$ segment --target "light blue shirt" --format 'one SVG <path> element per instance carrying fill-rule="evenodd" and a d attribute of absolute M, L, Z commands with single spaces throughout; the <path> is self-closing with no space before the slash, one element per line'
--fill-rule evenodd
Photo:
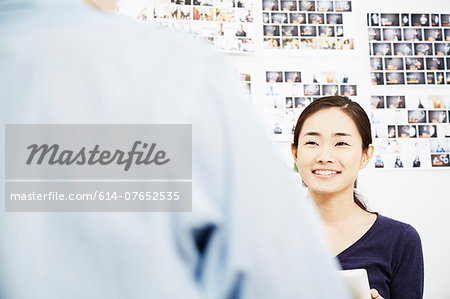
<path fill-rule="evenodd" d="M 164 31 L 147 24 L 142 25 L 86 7 L 77 1 L 0 1 L 0 112 L 2 124 L 77 123 L 187 123 L 193 125 L 193 213 L 6 213 L 2 207 L 0 214 L 0 297 L 9 299 L 120 298 L 348 298 L 334 273 L 336 267 L 326 246 L 317 215 L 304 203 L 304 195 L 294 189 L 274 149 L 263 133 L 232 73 L 223 62 L 221 56 L 204 46 L 193 42 L 190 37 Z M 4 181 L 4 145 L 0 148 L 1 166 L 0 177 Z M 0 205 L 4 206 L 4 184 L 0 183 Z M 2 127 L 1 138 L 5 138 Z"/>

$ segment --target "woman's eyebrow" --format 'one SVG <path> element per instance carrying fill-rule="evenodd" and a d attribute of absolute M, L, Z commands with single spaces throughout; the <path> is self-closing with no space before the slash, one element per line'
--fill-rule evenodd
<path fill-rule="evenodd" d="M 308 136 L 320 136 L 322 135 L 318 132 L 310 131 L 312 132 L 308 132 L 303 135 L 303 137 Z"/>
<path fill-rule="evenodd" d="M 338 133 L 334 133 L 333 136 L 346 136 L 351 137 L 352 135 L 348 133 L 340 132 L 336 132 Z"/>

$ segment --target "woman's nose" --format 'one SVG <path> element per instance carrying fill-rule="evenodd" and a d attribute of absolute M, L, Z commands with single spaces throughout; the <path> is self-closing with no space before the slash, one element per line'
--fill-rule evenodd
<path fill-rule="evenodd" d="M 332 149 L 329 147 L 321 147 L 319 150 L 317 157 L 317 162 L 324 163 L 334 163 L 335 161 L 335 159 L 333 149 Z"/>

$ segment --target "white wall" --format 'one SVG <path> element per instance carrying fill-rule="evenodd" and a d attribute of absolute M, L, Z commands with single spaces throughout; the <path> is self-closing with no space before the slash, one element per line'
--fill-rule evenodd
<path fill-rule="evenodd" d="M 425 299 L 450 299 L 450 220 L 448 216 L 450 209 L 450 169 L 415 170 L 401 169 L 385 169 L 381 171 L 365 170 L 360 173 L 359 188 L 372 209 L 392 218 L 409 223 L 417 229 L 422 239 L 425 261 Z M 318 56 L 291 56 L 275 54 L 269 55 L 259 52 L 252 56 L 242 55 L 229 55 L 228 58 L 238 71 L 252 73 L 253 104 L 259 113 L 264 114 L 263 106 L 265 74 L 266 70 L 287 69 L 304 71 L 323 70 L 335 71 L 352 69 L 356 71 L 358 76 L 358 101 L 367 103 L 365 108 L 368 108 L 368 99 L 371 94 L 413 94 L 418 93 L 426 95 L 437 94 L 450 94 L 450 86 L 370 86 L 367 27 L 367 12 L 414 13 L 450 13 L 450 0 L 380 0 L 374 1 L 352 0 L 353 14 L 356 19 L 356 25 L 353 29 L 356 49 L 352 54 L 344 54 L 337 51 Z M 291 163 L 289 143 L 276 143 L 286 163 Z M 124 0 L 118 2 L 134 12 L 141 3 L 153 0 Z M 260 39 L 256 40 L 258 49 L 262 49 L 262 30 L 261 13 L 255 13 L 255 20 Z M 257 11 L 262 12 L 262 0 L 255 0 Z"/>
<path fill-rule="evenodd" d="M 365 170 L 361 172 L 359 180 L 359 188 L 373 210 L 377 211 L 384 215 L 409 223 L 415 227 L 421 236 L 423 245 L 425 264 L 425 299 L 450 299 L 450 169 L 411 170 L 405 169 L 385 169 L 381 171 L 371 170 Z M 355 53 L 346 56 L 339 53 L 331 53 L 337 57 L 316 56 L 312 57 L 290 56 L 266 56 L 262 54 L 257 54 L 251 59 L 233 54 L 230 59 L 239 71 L 251 71 L 252 75 L 253 102 L 259 112 L 263 113 L 265 71 L 270 69 L 279 70 L 287 69 L 308 71 L 319 70 L 333 70 L 356 69 L 358 76 L 358 97 L 359 101 L 368 101 L 371 94 L 383 94 L 387 93 L 410 94 L 414 93 L 429 94 L 450 94 L 450 87 L 432 86 L 370 86 L 367 27 L 367 12 L 418 13 L 424 12 L 433 13 L 450 13 L 450 0 L 433 1 L 409 0 L 388 0 L 366 1 L 353 0 L 353 10 L 357 20 Z M 289 143 L 277 143 L 284 159 L 289 162 L 290 156 Z M 256 15 L 256 22 L 260 22 L 260 16 Z M 259 49 L 262 42 L 258 39 Z"/>

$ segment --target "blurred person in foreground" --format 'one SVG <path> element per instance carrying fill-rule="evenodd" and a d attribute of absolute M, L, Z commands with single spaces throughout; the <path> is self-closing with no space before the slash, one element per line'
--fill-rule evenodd
<path fill-rule="evenodd" d="M 169 124 L 192 124 L 192 168 L 193 195 L 192 213 L 20 213 L 0 212 L 0 298 L 7 298 L 239 298 L 348 298 L 334 274 L 335 264 L 331 261 L 316 214 L 299 198 L 274 151 L 245 102 L 232 73 L 223 62 L 221 57 L 204 46 L 193 42 L 189 37 L 138 24 L 88 7 L 82 1 L 38 0 L 31 1 L 1 0 L 0 5 L 0 112 L 2 124 L 99 124 L 103 123 L 132 124 L 146 123 Z M 2 169 L 1 178 L 5 180 L 5 150 L 2 145 L 0 152 Z M 5 183 L 0 186 L 1 205 L 5 204 Z M 178 77 L 173 76 L 173 68 L 178 69 Z M 3 141 L 6 133 L 1 130 Z"/>

